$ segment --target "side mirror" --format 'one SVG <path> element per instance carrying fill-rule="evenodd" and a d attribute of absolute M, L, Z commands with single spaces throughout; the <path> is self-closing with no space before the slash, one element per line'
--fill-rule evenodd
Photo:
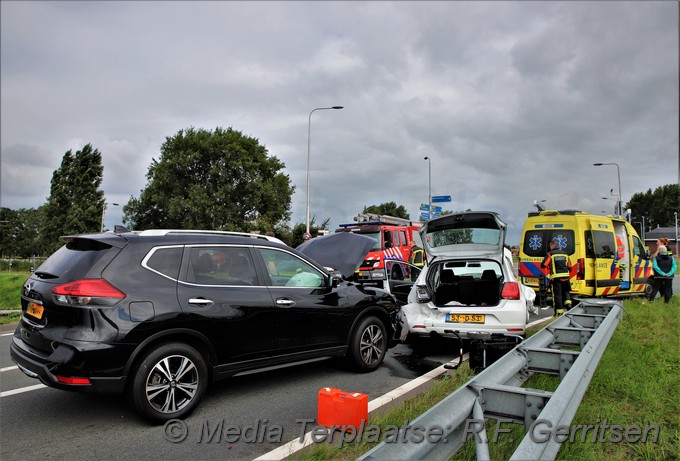
<path fill-rule="evenodd" d="M 332 275 L 330 275 L 328 280 L 328 284 L 330 288 L 337 288 L 338 284 L 339 283 L 337 278 Z"/>

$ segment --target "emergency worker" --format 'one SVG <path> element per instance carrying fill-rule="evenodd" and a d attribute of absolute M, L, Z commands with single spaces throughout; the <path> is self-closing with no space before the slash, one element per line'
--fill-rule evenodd
<path fill-rule="evenodd" d="M 571 302 L 570 292 L 571 288 L 569 280 L 571 268 L 568 255 L 565 251 L 558 249 L 558 245 L 556 240 L 550 241 L 550 250 L 541 263 L 541 268 L 549 270 L 549 277 L 553 292 L 553 304 L 555 308 L 555 315 L 560 315 L 564 314 L 564 308 L 571 308 Z"/>
<path fill-rule="evenodd" d="M 416 244 L 415 240 L 411 240 L 411 251 L 409 257 L 409 263 L 417 267 L 422 268 L 424 265 L 424 253 L 423 249 Z"/>

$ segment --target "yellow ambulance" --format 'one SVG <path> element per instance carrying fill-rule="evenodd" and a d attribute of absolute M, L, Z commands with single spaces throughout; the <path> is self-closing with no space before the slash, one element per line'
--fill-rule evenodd
<path fill-rule="evenodd" d="M 570 280 L 572 297 L 594 297 L 644 295 L 648 277 L 652 274 L 652 263 L 643 244 L 634 228 L 624 219 L 611 216 L 594 215 L 575 210 L 543 210 L 535 212 L 530 212 L 524 226 L 520 245 L 518 273 L 523 283 L 538 292 L 540 279 L 548 273 L 539 266 L 549 249 L 549 243 L 555 239 L 559 248 L 567 252 L 572 266 Z"/>

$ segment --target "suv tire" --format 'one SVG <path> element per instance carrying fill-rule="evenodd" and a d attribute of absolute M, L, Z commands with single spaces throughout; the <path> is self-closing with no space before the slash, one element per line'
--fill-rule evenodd
<path fill-rule="evenodd" d="M 349 347 L 349 357 L 351 362 L 358 371 L 363 372 L 369 372 L 378 368 L 382 362 L 388 347 L 388 340 L 385 326 L 381 320 L 374 316 L 370 316 L 361 320 L 353 332 Z"/>
<path fill-rule="evenodd" d="M 135 370 L 130 391 L 131 400 L 136 409 L 147 419 L 158 422 L 182 418 L 190 414 L 198 405 L 207 387 L 208 374 L 205 359 L 195 348 L 182 343 L 166 343 L 152 350 L 143 358 Z"/>

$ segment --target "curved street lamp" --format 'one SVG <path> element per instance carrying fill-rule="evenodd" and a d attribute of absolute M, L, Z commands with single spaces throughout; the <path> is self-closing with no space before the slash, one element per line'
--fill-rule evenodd
<path fill-rule="evenodd" d="M 311 118 L 314 111 L 321 110 L 343 109 L 343 106 L 333 106 L 331 107 L 321 107 L 313 109 L 309 114 L 308 125 L 308 142 L 307 165 L 307 186 L 306 209 L 306 233 L 309 234 L 310 232 L 310 171 L 311 149 Z"/>
<path fill-rule="evenodd" d="M 601 166 L 612 165 L 616 166 L 617 170 L 618 184 L 618 200 L 617 204 L 618 212 L 619 217 L 622 217 L 622 206 L 621 199 L 622 197 L 621 190 L 620 169 L 618 164 L 616 163 L 594 163 L 593 166 Z"/>

